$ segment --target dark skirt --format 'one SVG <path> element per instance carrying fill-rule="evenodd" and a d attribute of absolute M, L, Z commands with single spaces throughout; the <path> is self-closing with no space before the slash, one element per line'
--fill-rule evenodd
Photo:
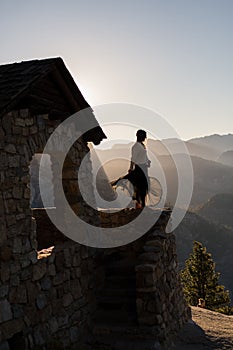
<path fill-rule="evenodd" d="M 135 168 L 127 174 L 119 179 L 113 182 L 112 183 L 113 186 L 117 185 L 117 182 L 122 179 L 126 179 L 130 181 L 133 185 L 134 189 L 133 199 L 135 200 L 144 207 L 147 194 L 148 194 L 149 188 L 148 168 L 146 164 L 141 164 L 139 165 L 135 165 Z"/>

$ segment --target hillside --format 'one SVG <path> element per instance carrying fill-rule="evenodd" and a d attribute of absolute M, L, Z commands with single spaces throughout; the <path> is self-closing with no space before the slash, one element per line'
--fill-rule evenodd
<path fill-rule="evenodd" d="M 207 247 L 208 252 L 210 252 L 216 264 L 216 269 L 221 275 L 221 282 L 225 287 L 231 291 L 231 297 L 233 300 L 233 282 L 232 278 L 233 272 L 233 229 L 224 227 L 207 220 L 194 213 L 188 212 L 181 223 L 176 229 L 175 231 L 177 242 L 177 251 L 180 267 L 184 266 L 185 261 L 189 256 L 190 252 L 192 251 L 193 241 L 196 240 L 203 243 L 203 245 Z"/>
<path fill-rule="evenodd" d="M 177 139 L 169 139 L 160 141 L 156 140 L 149 139 L 148 142 L 148 149 L 152 149 L 152 150 L 154 154 L 164 156 L 164 155 L 177 154 L 184 153 L 184 144 L 187 148 L 187 152 L 188 151 L 190 155 L 199 157 L 204 159 L 211 160 L 216 160 L 219 156 L 221 152 L 208 146 L 208 145 L 197 144 L 190 141 L 185 141 L 187 142 Z"/>
<path fill-rule="evenodd" d="M 192 161 L 194 173 L 194 188 L 192 200 L 192 205 L 200 204 L 206 201 L 210 198 L 216 194 L 223 193 L 233 193 L 233 168 L 220 164 L 221 163 L 206 160 L 196 157 L 191 157 Z"/>
<path fill-rule="evenodd" d="M 233 168 L 233 150 L 229 150 L 229 151 L 224 152 L 218 157 L 217 161 L 225 165 L 232 166 Z"/>
<path fill-rule="evenodd" d="M 209 160 L 218 161 L 221 156 L 224 152 L 233 150 L 233 134 L 227 135 L 214 135 L 198 138 L 191 139 L 187 141 L 184 141 L 176 138 L 159 140 L 149 139 L 147 141 L 147 145 L 148 149 L 153 151 L 156 156 L 162 156 L 166 155 L 184 153 L 184 145 L 186 146 L 188 151 L 190 155 Z M 126 149 L 129 153 L 133 144 L 132 142 L 125 144 L 119 144 L 113 145 L 112 149 L 108 150 L 111 152 L 109 153 L 117 151 L 124 153 Z"/>
<path fill-rule="evenodd" d="M 224 151 L 232 150 L 233 148 L 233 134 L 223 135 L 213 134 L 215 135 L 206 136 L 198 138 L 194 138 L 188 141 L 199 145 L 206 146 L 212 148 L 221 153 L 226 152 Z"/>
<path fill-rule="evenodd" d="M 216 194 L 224 192 L 233 194 L 233 168 L 228 167 L 213 161 L 205 160 L 201 158 L 192 156 L 191 159 L 193 167 L 194 179 L 194 185 L 193 194 L 191 202 L 191 206 L 201 204 Z M 187 174 L 186 167 L 186 155 L 181 154 L 173 155 L 173 159 L 167 156 L 159 157 L 158 159 L 160 163 L 163 167 L 167 181 L 168 191 L 168 200 L 173 204 L 176 197 L 177 189 L 177 171 L 174 163 L 174 159 L 178 163 L 183 174 Z"/>
<path fill-rule="evenodd" d="M 229 316 L 225 315 L 205 309 L 195 307 L 191 307 L 192 318 L 180 331 L 176 340 L 174 350 L 208 350 L 212 349 L 231 350 L 233 349 L 233 316 Z"/>
<path fill-rule="evenodd" d="M 229 226 L 233 227 L 233 194 L 225 193 L 221 194 L 217 194 L 202 205 L 198 207 L 195 211 L 198 214 L 209 220 L 216 222 L 220 224 Z"/>

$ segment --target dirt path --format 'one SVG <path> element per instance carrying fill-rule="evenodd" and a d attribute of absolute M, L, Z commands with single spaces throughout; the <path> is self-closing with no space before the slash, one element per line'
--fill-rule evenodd
<path fill-rule="evenodd" d="M 179 335 L 176 343 L 175 350 L 203 350 L 214 349 L 229 350 L 233 350 L 233 316 L 228 316 L 218 313 L 196 307 L 192 307 L 192 319 L 182 330 Z"/>

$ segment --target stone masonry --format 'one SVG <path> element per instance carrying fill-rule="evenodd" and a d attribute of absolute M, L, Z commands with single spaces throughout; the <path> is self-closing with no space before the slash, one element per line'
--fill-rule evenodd
<path fill-rule="evenodd" d="M 54 342 L 59 341 L 60 346 L 65 348 L 83 337 L 88 327 L 91 310 L 93 306 L 91 293 L 93 289 L 92 276 L 92 257 L 87 248 L 70 242 L 65 243 L 61 246 L 57 245 L 49 256 L 37 253 L 38 245 L 35 220 L 32 216 L 30 205 L 30 188 L 29 165 L 34 154 L 42 151 L 46 141 L 56 126 L 56 122 L 51 122 L 46 115 L 34 116 L 26 109 L 7 113 L 0 121 L 0 146 L 1 150 L 0 173 L 1 192 L 0 197 L 0 320 L 0 349 L 33 349 L 46 343 L 48 347 L 54 348 Z M 76 194 L 78 199 L 77 170 L 72 172 L 89 150 L 85 142 L 79 140 L 73 146 L 68 155 L 64 167 L 64 185 L 68 191 L 67 198 L 73 209 L 77 211 L 81 208 L 80 216 L 92 217 L 92 223 L 98 223 L 98 217 L 79 199 L 74 200 L 73 192 L 75 185 L 77 190 Z M 55 201 L 59 201 L 59 193 L 54 192 Z M 91 173 L 89 168 L 87 172 L 91 184 Z M 52 170 L 56 166 L 52 164 Z M 72 191 L 68 190 L 72 185 Z"/>
<path fill-rule="evenodd" d="M 96 249 L 83 246 L 67 238 L 50 222 L 45 209 L 30 209 L 30 165 L 34 155 L 42 152 L 49 137 L 61 122 L 73 113 L 88 106 L 64 65 L 59 58 L 0 67 L 0 85 L 8 82 L 3 76 L 7 71 L 11 76 L 10 82 L 6 87 L 4 95 L 0 95 L 0 350 L 32 350 L 69 349 L 82 350 L 86 349 L 135 350 L 169 349 L 175 334 L 190 316 L 188 308 L 184 300 L 177 268 L 175 235 L 165 233 L 165 229 L 171 214 L 169 210 L 161 210 L 161 216 L 151 229 L 139 239 L 127 245 L 112 249 Z M 106 227 L 117 227 L 131 221 L 139 214 L 139 210 L 125 209 L 114 214 L 96 211 L 86 203 L 80 193 L 78 183 L 78 170 L 83 158 L 87 157 L 84 183 L 93 194 L 92 166 L 89 155 L 88 141 L 99 143 L 105 136 L 99 126 L 77 140 L 70 149 L 64 162 L 62 180 L 65 195 L 72 209 L 79 217 L 92 225 Z M 60 194 L 57 190 L 57 156 L 53 154 L 51 158 L 51 167 L 53 175 L 54 205 L 61 219 L 66 219 L 66 214 L 60 204 Z M 59 154 L 59 137 L 56 145 Z M 14 76 L 19 69 L 19 78 Z M 17 83 L 12 85 L 13 77 Z M 21 86 L 17 94 L 17 86 Z"/>

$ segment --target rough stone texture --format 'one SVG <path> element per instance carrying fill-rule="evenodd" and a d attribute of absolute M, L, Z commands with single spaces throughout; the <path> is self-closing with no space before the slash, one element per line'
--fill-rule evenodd
<path fill-rule="evenodd" d="M 0 323 L 2 323 L 12 319 L 12 316 L 11 307 L 8 301 L 6 299 L 1 301 L 0 302 Z"/>
<path fill-rule="evenodd" d="M 94 303 L 91 262 L 93 253 L 64 237 L 52 224 L 43 210 L 42 228 L 39 214 L 34 213 L 38 224 L 38 233 L 36 229 L 36 221 L 32 217 L 30 206 L 30 182 L 29 165 L 34 154 L 43 149 L 49 136 L 58 125 L 57 121 L 51 122 L 46 115 L 38 118 L 25 108 L 24 110 L 10 112 L 0 120 L 1 139 L 0 168 L 0 227 L 1 231 L 0 238 L 0 349 L 9 349 L 11 340 L 15 342 L 15 348 L 20 349 L 22 339 L 17 334 L 21 332 L 25 342 L 23 349 L 32 349 L 38 346 L 52 346 L 56 341 L 62 346 L 68 347 L 73 343 L 83 338 L 89 328 L 90 321 Z M 67 198 L 73 206 L 71 191 L 78 190 L 76 172 L 72 171 L 78 165 L 89 150 L 86 144 L 81 140 L 77 140 L 67 157 L 69 159 L 64 166 L 64 172 L 69 174 L 64 179 L 67 190 Z M 97 215 L 91 214 L 91 209 L 84 203 L 82 213 L 92 220 L 93 224 L 99 220 Z M 42 133 L 37 121 L 42 118 L 45 122 Z M 56 168 L 54 163 L 52 167 L 54 174 L 54 184 L 56 184 Z M 59 193 L 54 192 L 55 200 L 59 200 Z M 91 183 L 92 174 L 89 170 L 88 175 Z M 51 249 L 55 242 L 57 247 Z M 86 266 L 91 267 L 87 272 Z"/>
<path fill-rule="evenodd" d="M 175 336 L 179 330 L 187 321 L 191 317 L 190 310 L 185 301 L 178 272 L 175 237 L 173 233 L 164 233 L 170 217 L 170 210 L 163 210 L 159 219 L 147 233 L 136 241 L 122 247 L 109 250 L 104 253 L 104 261 L 103 284 L 100 295 L 99 304 L 97 299 L 97 316 L 94 329 L 96 340 L 97 348 L 116 349 L 169 349 Z M 101 214 L 103 227 L 111 227 L 111 221 L 122 224 L 127 223 L 138 215 L 138 210 L 127 210 L 108 216 L 106 212 Z M 130 292 L 135 282 L 127 283 L 135 276 L 136 289 L 135 293 Z M 113 343 L 119 341 L 119 346 Z M 116 287 L 116 294 L 112 289 Z M 126 300 L 129 292 L 130 298 Z M 135 302 L 131 303 L 134 296 Z M 154 215 L 152 210 L 150 215 Z M 107 284 L 104 279 L 108 279 Z M 136 312 L 136 322 L 134 319 Z"/>
<path fill-rule="evenodd" d="M 52 225 L 43 209 L 31 211 L 30 206 L 30 183 L 29 166 L 34 154 L 42 149 L 59 121 L 50 121 L 47 116 L 34 116 L 29 109 L 8 112 L 0 121 L 0 186 L 0 227 L 1 231 L 0 240 L 0 349 L 8 350 L 13 340 L 15 348 L 28 350 L 36 348 L 45 350 L 54 349 L 59 345 L 61 349 L 77 349 L 77 345 L 88 342 L 96 350 L 97 339 L 93 331 L 96 325 L 95 318 L 97 307 L 97 291 L 103 291 L 105 281 L 106 257 L 114 260 L 114 254 L 120 254 L 128 258 L 133 257 L 130 261 L 130 271 L 134 272 L 136 279 L 135 295 L 131 301 L 134 305 L 138 323 L 130 335 L 132 342 L 137 340 L 143 350 L 143 341 L 149 348 L 158 349 L 161 344 L 169 343 L 171 337 L 183 324 L 188 316 L 188 309 L 185 303 L 177 273 L 176 248 L 174 234 L 165 234 L 165 227 L 169 218 L 169 212 L 165 213 L 156 225 L 143 238 L 124 247 L 107 250 L 98 250 L 85 247 L 66 238 Z M 88 206 L 80 196 L 77 178 L 77 167 L 89 149 L 82 140 L 78 140 L 71 148 L 65 160 L 63 174 L 63 184 L 67 199 L 74 211 L 84 220 L 97 226 L 108 227 L 116 227 L 127 223 L 135 218 L 137 211 L 127 209 L 113 215 L 105 212 L 100 215 Z M 56 192 L 57 171 L 56 156 L 51 159 L 52 164 L 55 206 L 60 200 L 60 193 Z M 90 160 L 87 165 L 85 182 L 92 192 L 92 178 Z M 122 339 L 121 345 L 127 350 L 128 339 Z M 120 337 L 130 330 L 121 327 Z M 65 219 L 65 211 L 60 207 L 60 217 Z M 37 121 L 44 119 L 43 131 Z M 111 340 L 113 332 L 108 329 Z M 111 341 L 108 348 L 112 349 Z M 127 271 L 127 265 L 122 268 Z"/>

